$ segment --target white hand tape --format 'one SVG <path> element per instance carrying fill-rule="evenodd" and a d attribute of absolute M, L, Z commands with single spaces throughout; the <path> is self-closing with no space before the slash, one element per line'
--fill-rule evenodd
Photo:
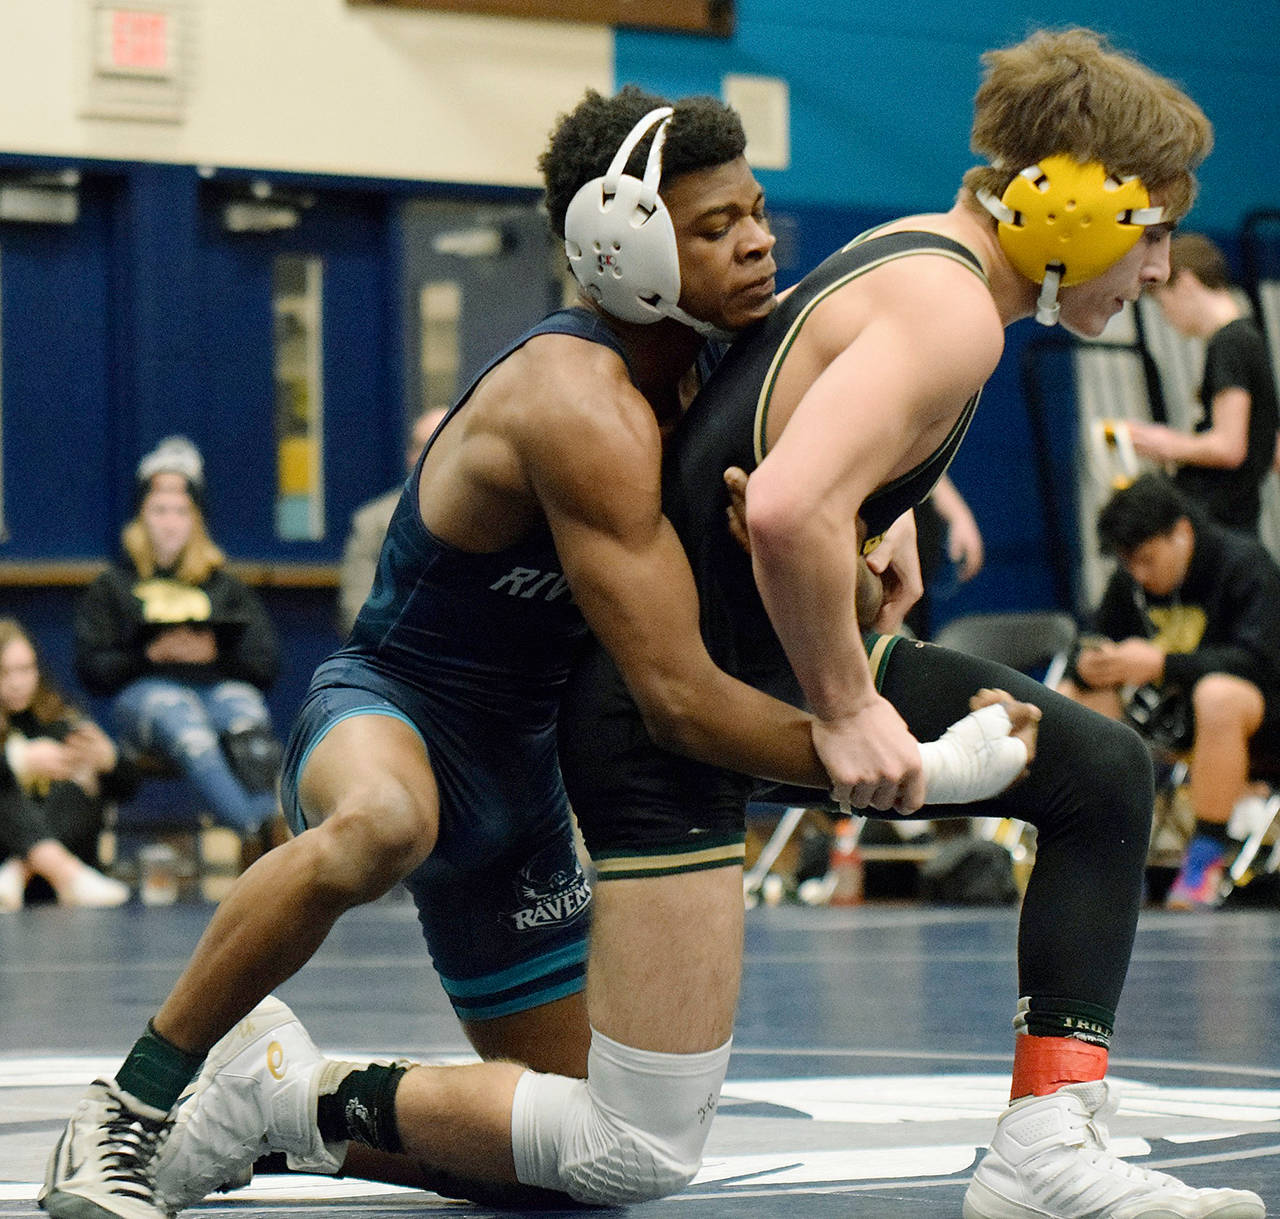
<path fill-rule="evenodd" d="M 940 739 L 919 745 L 926 788 L 926 804 L 963 804 L 988 799 L 1003 792 L 1025 769 L 1028 759 L 1027 747 L 1021 739 L 1011 736 L 1012 724 L 1004 704 L 995 703 L 970 713 L 949 727 Z M 845 814 L 853 814 L 850 784 L 835 784 L 831 790 L 831 797 Z"/>
<path fill-rule="evenodd" d="M 976 802 L 1000 794 L 1020 775 L 1027 765 L 1028 753 L 1023 741 L 1010 735 L 1012 726 L 1005 705 L 996 703 L 971 713 L 949 727 L 939 740 L 920 744 L 926 786 L 926 804 L 956 804 Z"/>

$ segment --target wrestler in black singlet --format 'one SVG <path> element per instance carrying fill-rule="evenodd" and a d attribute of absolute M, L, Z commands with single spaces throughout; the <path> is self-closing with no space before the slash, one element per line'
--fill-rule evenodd
<path fill-rule="evenodd" d="M 1130 954 L 1140 902 L 1152 804 L 1151 765 L 1145 748 L 1133 732 L 1086 710 L 1006 667 L 905 639 L 867 636 L 877 688 L 896 708 L 918 740 L 934 739 L 969 710 L 969 699 L 980 687 L 998 687 L 1043 709 L 1035 762 L 1027 779 L 982 805 L 927 808 L 929 818 L 980 815 L 1017 818 L 1038 827 L 1037 862 L 1025 897 L 1019 943 L 1020 993 L 1028 1002 L 1027 1028 L 1041 1034 L 1109 1035 Z M 925 256 L 954 258 L 982 272 L 970 251 L 935 233 L 870 233 L 839 251 L 802 281 L 773 314 L 737 340 L 682 421 L 665 457 L 664 505 L 688 552 L 701 597 L 703 634 L 713 659 L 733 675 L 799 704 L 799 692 L 754 584 L 749 558 L 728 533 L 722 471 L 733 464 L 750 471 L 763 457 L 764 422 L 776 369 L 818 299 L 890 259 Z M 570 798 L 602 880 L 724 865 L 728 852 L 707 860 L 698 850 L 701 844 L 741 842 L 749 781 L 665 753 L 652 745 L 620 678 L 598 647 L 576 669 L 561 715 L 561 759 Z M 930 491 L 951 460 L 976 406 L 976 398 L 964 406 L 949 437 L 929 459 L 867 500 L 861 516 L 873 537 Z M 774 790 L 769 798 L 817 806 L 825 794 Z"/>

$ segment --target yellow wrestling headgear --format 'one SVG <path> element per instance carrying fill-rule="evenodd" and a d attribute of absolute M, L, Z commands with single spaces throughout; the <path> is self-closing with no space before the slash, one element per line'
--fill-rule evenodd
<path fill-rule="evenodd" d="M 976 198 L 998 221 L 997 235 L 1002 249 L 1018 272 L 1043 286 L 1037 305 L 1036 320 L 1052 326 L 1058 319 L 1057 289 L 1094 278 L 1123 257 L 1141 237 L 1145 226 L 1162 222 L 1163 208 L 1150 206 L 1148 192 L 1138 177 L 1118 178 L 1098 162 L 1081 163 L 1067 155 L 1054 154 L 1019 172 L 998 201 L 989 191 L 979 190 Z"/>

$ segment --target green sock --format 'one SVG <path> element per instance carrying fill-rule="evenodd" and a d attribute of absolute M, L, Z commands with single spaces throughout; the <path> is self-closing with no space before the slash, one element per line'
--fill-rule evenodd
<path fill-rule="evenodd" d="M 115 1078 L 117 1085 L 141 1102 L 167 1113 L 176 1102 L 183 1089 L 198 1072 L 205 1058 L 205 1054 L 192 1054 L 177 1047 L 155 1031 L 153 1023 L 148 1021 L 147 1030 L 130 1051 Z"/>

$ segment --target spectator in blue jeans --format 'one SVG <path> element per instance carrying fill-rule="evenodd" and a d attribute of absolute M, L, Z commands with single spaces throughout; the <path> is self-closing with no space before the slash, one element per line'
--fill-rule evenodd
<path fill-rule="evenodd" d="M 280 651 L 276 633 L 258 596 L 225 570 L 225 556 L 208 535 L 203 513 L 205 487 L 201 455 L 186 437 L 169 437 L 142 459 L 137 472 L 137 514 L 122 531 L 122 556 L 90 585 L 77 608 L 75 623 L 76 669 L 83 686 L 92 694 L 113 696 L 112 713 L 116 733 L 127 753 L 156 756 L 180 770 L 201 794 L 216 820 L 248 837 L 256 834 L 276 812 L 275 782 L 280 752 L 263 695 L 277 675 Z"/>

